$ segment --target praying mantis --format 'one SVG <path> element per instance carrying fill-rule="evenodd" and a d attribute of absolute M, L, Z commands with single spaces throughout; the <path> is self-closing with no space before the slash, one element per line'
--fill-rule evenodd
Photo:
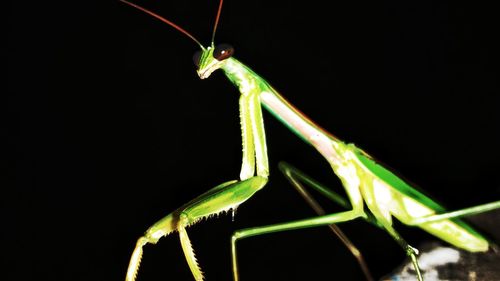
<path fill-rule="evenodd" d="M 356 257 L 367 278 L 371 279 L 360 252 L 334 224 L 361 218 L 385 230 L 401 246 L 412 262 L 419 280 L 423 280 L 418 265 L 417 257 L 418 251 L 407 243 L 395 229 L 392 224 L 393 216 L 405 224 L 416 226 L 457 247 L 474 252 L 487 251 L 489 242 L 457 217 L 489 211 L 500 207 L 500 201 L 447 213 L 444 208 L 384 167 L 376 162 L 371 156 L 353 144 L 347 144 L 318 126 L 284 99 L 270 84 L 248 67 L 233 57 L 233 47 L 224 44 L 215 45 L 214 40 L 223 2 L 220 0 L 210 46 L 205 47 L 187 31 L 170 21 L 152 12 L 125 0 L 121 1 L 146 13 L 170 25 L 194 41 L 201 49 L 194 57 L 199 77 L 203 79 L 209 78 L 214 71 L 221 69 L 227 77 L 240 91 L 239 105 L 243 147 L 242 165 L 239 180 L 228 181 L 217 186 L 187 203 L 154 224 L 139 238 L 132 254 L 126 276 L 127 281 L 136 280 L 143 252 L 143 245 L 157 243 L 159 239 L 177 231 L 186 260 L 195 280 L 203 280 L 203 275 L 194 253 L 186 228 L 204 219 L 209 218 L 220 213 L 234 210 L 267 184 L 269 175 L 269 169 L 265 133 L 261 105 L 298 136 L 317 150 L 330 165 L 334 173 L 340 178 L 348 198 L 346 199 L 315 181 L 289 164 L 285 163 L 280 164 L 280 168 L 286 177 L 316 211 L 319 216 L 301 220 L 239 230 L 234 233 L 231 240 L 232 266 L 234 279 L 239 280 L 236 242 L 246 238 L 271 233 L 329 225 Z M 344 207 L 346 211 L 338 213 L 327 214 L 307 192 L 305 186 L 316 190 L 332 201 Z"/>

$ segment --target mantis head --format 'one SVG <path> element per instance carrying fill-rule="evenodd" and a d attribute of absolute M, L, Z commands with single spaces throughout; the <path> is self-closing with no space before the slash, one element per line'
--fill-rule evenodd
<path fill-rule="evenodd" d="M 226 59 L 232 56 L 234 52 L 234 48 L 227 44 L 220 44 L 214 47 L 214 40 L 216 31 L 222 8 L 223 0 L 220 0 L 218 9 L 212 34 L 211 46 L 206 48 L 192 35 L 181 27 L 151 11 L 126 0 L 119 0 L 125 3 L 168 24 L 191 39 L 199 46 L 201 50 L 195 53 L 193 57 L 194 63 L 198 67 L 197 72 L 200 78 L 203 79 L 210 77 L 211 73 L 220 68 L 224 65 Z"/>
<path fill-rule="evenodd" d="M 203 79 L 208 78 L 211 74 L 211 73 L 220 68 L 221 68 L 227 58 L 229 58 L 233 55 L 234 51 L 233 47 L 227 44 L 220 44 L 213 47 L 209 47 L 196 52 L 193 56 L 193 60 L 196 66 L 198 67 L 197 72 L 200 78 Z"/>

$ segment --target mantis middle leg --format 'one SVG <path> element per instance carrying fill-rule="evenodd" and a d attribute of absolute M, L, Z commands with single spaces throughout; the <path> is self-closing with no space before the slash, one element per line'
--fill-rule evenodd
<path fill-rule="evenodd" d="M 351 198 L 361 198 L 358 186 L 345 186 L 347 194 L 350 199 L 351 210 L 343 212 L 319 216 L 317 217 L 282 223 L 240 230 L 236 231 L 233 235 L 231 241 L 232 260 L 233 268 L 233 276 L 235 281 L 239 279 L 237 260 L 236 242 L 238 240 L 250 237 L 272 233 L 313 227 L 326 226 L 342 222 L 353 220 L 360 217 L 366 218 L 366 214 L 363 210 L 363 200 L 354 200 Z"/>
<path fill-rule="evenodd" d="M 295 167 L 285 162 L 279 162 L 279 168 L 280 170 L 293 186 L 309 205 L 319 216 L 326 215 L 324 210 L 308 191 L 304 187 L 303 183 L 346 209 L 350 209 L 350 205 L 348 201 L 340 195 L 326 187 Z M 361 252 L 336 224 L 327 225 L 333 233 L 338 237 L 356 259 L 365 276 L 368 281 L 374 280 Z"/>

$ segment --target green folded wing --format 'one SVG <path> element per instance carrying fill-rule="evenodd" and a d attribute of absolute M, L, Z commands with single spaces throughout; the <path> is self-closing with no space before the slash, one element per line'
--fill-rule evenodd
<path fill-rule="evenodd" d="M 398 191 L 407 196 L 432 209 L 437 213 L 445 213 L 446 209 L 441 205 L 429 197 L 425 195 L 414 186 L 412 186 L 403 180 L 388 169 L 375 161 L 374 159 L 365 152 L 357 148 L 355 154 L 362 164 L 371 172 L 386 183 Z M 472 234 L 478 237 L 483 237 L 463 221 L 459 219 L 450 219 L 454 222 Z"/>

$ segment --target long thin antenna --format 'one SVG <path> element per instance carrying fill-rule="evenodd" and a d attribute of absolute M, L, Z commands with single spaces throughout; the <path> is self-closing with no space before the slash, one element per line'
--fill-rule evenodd
<path fill-rule="evenodd" d="M 216 17 L 215 24 L 213 30 L 211 42 L 212 47 L 213 46 L 215 37 L 216 31 L 218 24 L 221 13 L 222 8 L 223 4 L 223 0 L 220 0 L 220 1 Z"/>
<path fill-rule="evenodd" d="M 174 28 L 187 36 L 200 46 L 200 47 L 203 51 L 205 49 L 201 43 L 193 36 L 188 32 L 179 26 L 172 22 L 164 18 L 153 12 L 133 3 L 129 2 L 125 0 L 118 0 L 133 7 L 152 16 L 173 27 Z"/>

